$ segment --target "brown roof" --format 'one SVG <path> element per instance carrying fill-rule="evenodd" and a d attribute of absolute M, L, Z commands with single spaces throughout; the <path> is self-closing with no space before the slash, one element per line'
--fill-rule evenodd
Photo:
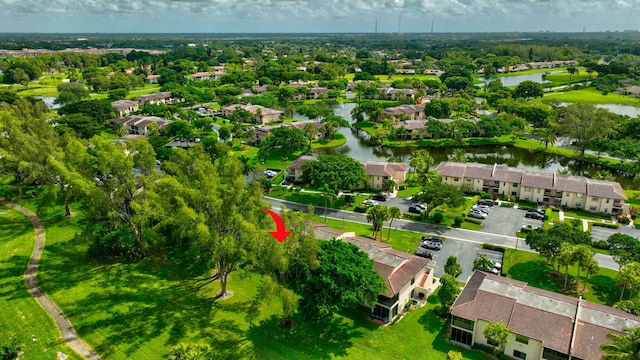
<path fill-rule="evenodd" d="M 403 121 L 399 121 L 396 125 L 395 123 L 394 128 L 399 128 L 403 127 L 410 131 L 418 130 L 421 129 L 425 128 L 425 124 L 426 124 L 424 120 L 407 120 Z"/>
<path fill-rule="evenodd" d="M 115 108 L 119 110 L 126 110 L 139 104 L 138 103 L 138 102 L 130 100 L 116 100 L 111 103 L 111 105 Z"/>
<path fill-rule="evenodd" d="M 611 198 L 614 199 L 625 200 L 627 199 L 622 188 L 619 183 L 610 181 L 602 180 L 597 180 L 587 179 L 587 194 L 591 196 Z"/>
<path fill-rule="evenodd" d="M 503 322 L 517 334 L 541 341 L 543 346 L 567 354 L 571 352 L 573 356 L 586 360 L 595 360 L 601 357 L 600 345 L 609 342 L 605 335 L 609 333 L 620 333 L 626 328 L 640 326 L 640 318 L 613 308 L 560 294 L 528 286 L 526 283 L 482 272 L 476 270 L 450 310 L 453 315 L 476 321 L 478 319 Z M 573 338 L 573 349 L 570 347 Z"/>
<path fill-rule="evenodd" d="M 522 178 L 521 185 L 524 186 L 539 188 L 548 189 L 553 189 L 553 174 L 549 173 L 542 173 L 524 172 Z"/>
<path fill-rule="evenodd" d="M 564 191 L 582 193 L 587 193 L 587 179 L 584 177 L 565 175 L 561 174 L 557 174 L 555 181 L 555 189 L 560 191 Z"/>
<path fill-rule="evenodd" d="M 499 166 L 494 169 L 493 174 L 493 179 L 495 180 L 507 182 L 514 182 L 520 183 L 522 176 L 522 171 L 517 169 Z"/>
<path fill-rule="evenodd" d="M 139 96 L 139 100 L 144 103 L 145 102 L 153 100 L 166 99 L 172 98 L 171 97 L 171 93 L 169 92 L 157 92 L 151 94 Z"/>
<path fill-rule="evenodd" d="M 294 160 L 287 168 L 289 170 L 294 170 L 301 169 L 301 168 L 304 163 L 317 160 L 317 157 L 313 156 L 311 156 L 303 155 Z"/>
<path fill-rule="evenodd" d="M 385 176 L 392 177 L 394 171 L 405 171 L 409 165 L 405 163 L 378 162 L 370 161 L 363 162 L 366 173 L 371 176 Z"/>

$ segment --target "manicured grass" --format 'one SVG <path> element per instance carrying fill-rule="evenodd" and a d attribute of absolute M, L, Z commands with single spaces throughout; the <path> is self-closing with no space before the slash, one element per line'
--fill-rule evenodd
<path fill-rule="evenodd" d="M 588 88 L 559 92 L 546 93 L 542 101 L 547 102 L 554 100 L 565 102 L 585 102 L 599 104 L 620 104 L 640 107 L 640 100 L 638 99 L 618 94 L 612 93 L 605 95 L 594 87 L 590 87 Z"/>
<path fill-rule="evenodd" d="M 410 198 L 414 195 L 418 193 L 422 190 L 422 187 L 417 185 L 406 185 L 405 183 L 406 188 L 402 190 L 398 190 L 397 195 L 397 197 L 402 198 Z"/>
<path fill-rule="evenodd" d="M 259 276 L 245 271 L 232 273 L 228 288 L 234 292 L 234 297 L 224 301 L 213 301 L 213 296 L 219 288 L 219 283 L 205 284 L 197 280 L 203 276 L 187 276 L 178 253 L 153 254 L 141 263 L 99 262 L 86 256 L 87 245 L 74 237 L 82 228 L 82 213 L 78 211 L 76 217 L 69 219 L 60 216 L 61 208 L 42 216 L 47 228 L 48 244 L 44 251 L 39 280 L 75 325 L 81 336 L 105 359 L 164 359 L 172 347 L 179 343 L 206 343 L 218 350 L 220 358 L 289 359 L 320 359 L 341 358 L 366 359 L 379 358 L 428 359 L 445 360 L 447 351 L 454 349 L 463 352 L 465 359 L 488 359 L 484 354 L 454 347 L 446 342 L 447 331 L 443 321 L 434 315 L 433 308 L 438 302 L 436 295 L 431 296 L 426 306 L 411 312 L 396 325 L 381 327 L 369 321 L 367 311 L 350 310 L 319 323 L 306 322 L 296 315 L 297 328 L 292 331 L 283 331 L 278 328 L 279 301 L 263 302 L 256 312 L 252 302 L 258 293 Z M 413 234 L 415 242 L 420 234 Z"/>
<path fill-rule="evenodd" d="M 591 220 L 596 221 L 607 220 L 611 220 L 611 216 L 609 215 L 601 215 L 579 210 L 568 210 L 563 212 L 565 217 L 570 217 L 574 218 Z"/>
<path fill-rule="evenodd" d="M 440 225 L 447 226 L 453 226 L 455 217 L 460 216 L 464 217 L 468 213 L 471 208 L 478 200 L 480 196 L 475 196 L 471 198 L 467 198 L 465 204 L 459 207 L 455 208 L 451 208 L 447 205 L 443 204 L 437 207 L 429 213 L 429 218 L 427 218 L 425 222 L 429 223 L 433 223 L 433 215 L 437 212 L 443 213 L 444 219 Z M 480 224 L 476 224 L 468 222 L 463 222 L 461 227 L 465 229 L 472 230 L 478 230 L 483 226 Z"/>
<path fill-rule="evenodd" d="M 555 71 L 563 71 L 567 69 L 563 67 L 559 67 L 557 68 L 552 68 L 530 69 L 521 71 L 517 71 L 497 74 L 495 77 L 507 77 L 523 75 L 538 73 L 541 73 Z M 476 74 L 479 76 L 477 77 L 481 77 L 484 75 L 480 74 Z"/>
<path fill-rule="evenodd" d="M 302 192 L 292 191 L 291 189 L 283 187 L 274 187 L 269 194 L 269 196 L 289 201 L 305 204 L 309 204 L 320 207 L 325 207 L 325 200 L 322 194 L 313 192 Z M 354 202 L 350 207 L 345 201 L 344 195 L 332 202 L 327 201 L 327 208 L 340 209 L 353 209 L 353 207 L 359 204 L 364 200 L 370 196 L 367 195 L 359 195 L 354 197 Z"/>
<path fill-rule="evenodd" d="M 393 74 L 391 75 L 374 75 L 377 79 L 384 83 L 385 82 L 392 82 L 396 80 L 412 79 L 416 78 L 420 80 L 435 79 L 436 81 L 440 77 L 436 75 L 414 74 Z M 344 76 L 347 80 L 352 81 L 355 75 L 355 74 L 351 73 Z"/>
<path fill-rule="evenodd" d="M 26 359 L 52 359 L 56 357 L 56 352 L 60 351 L 68 355 L 70 359 L 80 359 L 63 341 L 54 321 L 27 291 L 24 279 L 24 273 L 34 245 L 35 237 L 33 226 L 26 216 L 16 211 L 0 206 L 0 305 L 0 343 L 7 345 L 14 340 L 18 342 L 24 354 L 21 358 Z"/>
<path fill-rule="evenodd" d="M 128 93 L 126 97 L 128 99 L 135 97 L 138 97 L 142 95 L 146 95 L 161 91 L 160 90 L 160 86 L 156 84 L 145 84 L 144 88 L 143 89 L 139 89 L 133 90 Z"/>
<path fill-rule="evenodd" d="M 311 147 L 314 149 L 328 148 L 337 147 L 345 144 L 346 143 L 346 139 L 344 135 L 340 133 L 336 133 L 335 138 L 332 140 L 318 140 L 312 141 Z"/>
<path fill-rule="evenodd" d="M 580 74 L 576 74 L 572 75 L 567 72 L 562 72 L 558 73 L 554 73 L 546 75 L 546 80 L 550 82 L 543 85 L 546 87 L 553 87 L 573 83 L 582 82 L 597 76 L 597 74 L 592 74 L 591 76 L 586 72 L 580 72 Z"/>
<path fill-rule="evenodd" d="M 558 278 L 553 278 L 549 274 L 552 270 L 551 266 L 546 264 L 545 259 L 536 253 L 512 249 L 506 249 L 503 262 L 503 271 L 508 277 L 525 282 L 534 287 L 560 293 L 561 289 L 564 284 L 564 269 L 561 269 L 562 275 Z M 598 273 L 590 276 L 587 285 L 587 290 L 579 293 L 585 300 L 610 306 L 619 301 L 621 288 L 617 286 L 617 271 L 609 269 L 601 268 Z M 569 283 L 572 284 L 577 274 L 577 269 L 576 265 L 569 267 Z M 580 290 L 582 288 L 586 279 L 585 271 L 581 271 L 580 278 Z M 569 287 L 573 291 L 567 294 L 577 296 L 575 283 Z"/>
<path fill-rule="evenodd" d="M 628 202 L 631 206 L 640 207 L 640 190 L 624 190 L 624 192 L 627 197 L 628 198 L 626 202 Z"/>

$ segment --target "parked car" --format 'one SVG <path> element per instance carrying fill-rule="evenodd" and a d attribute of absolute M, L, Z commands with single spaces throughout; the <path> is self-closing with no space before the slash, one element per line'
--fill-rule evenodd
<path fill-rule="evenodd" d="M 276 175 L 277 173 L 274 171 L 270 170 L 266 170 L 262 173 L 267 176 L 266 177 L 270 179 Z"/>
<path fill-rule="evenodd" d="M 428 249 L 440 250 L 442 247 L 442 243 L 440 242 L 429 240 L 425 240 L 420 243 L 420 247 L 422 247 Z"/>
<path fill-rule="evenodd" d="M 414 203 L 410 205 L 421 209 L 422 210 L 426 210 L 427 206 L 422 204 L 416 203 Z"/>
<path fill-rule="evenodd" d="M 424 210 L 418 206 L 412 205 L 408 207 L 408 212 L 416 214 L 422 214 L 420 213 Z"/>
<path fill-rule="evenodd" d="M 545 210 L 541 209 L 533 208 L 531 208 L 527 210 L 527 213 L 534 212 L 544 216 L 545 214 Z"/>
<path fill-rule="evenodd" d="M 372 197 L 373 201 L 374 200 L 383 202 L 387 200 L 387 197 L 384 195 L 380 194 L 377 194 Z"/>
<path fill-rule="evenodd" d="M 371 199 L 367 199 L 362 202 L 363 205 L 368 206 L 372 206 L 380 204 L 376 201 Z"/>
<path fill-rule="evenodd" d="M 436 242 L 442 244 L 444 239 L 440 237 L 434 236 L 423 236 L 421 240 L 422 241 L 431 241 Z"/>
<path fill-rule="evenodd" d="M 471 209 L 479 211 L 488 215 L 489 214 L 489 210 L 488 207 L 479 206 L 477 205 L 473 205 Z"/>
<path fill-rule="evenodd" d="M 485 219 L 487 218 L 487 214 L 483 213 L 483 212 L 471 210 L 468 215 L 470 217 L 484 220 Z"/>
<path fill-rule="evenodd" d="M 482 199 L 478 201 L 478 204 L 482 205 L 486 205 L 490 207 L 493 207 L 494 205 L 494 201 L 490 199 Z"/>
<path fill-rule="evenodd" d="M 521 229 L 528 229 L 535 230 L 540 228 L 539 226 L 531 225 L 522 225 Z"/>
<path fill-rule="evenodd" d="M 424 248 L 422 247 L 418 247 L 415 252 L 415 255 L 426 258 L 431 259 L 433 259 L 433 254 L 428 251 Z"/>
<path fill-rule="evenodd" d="M 539 220 L 544 220 L 544 215 L 541 214 L 537 212 L 527 212 L 525 215 L 525 217 Z"/>

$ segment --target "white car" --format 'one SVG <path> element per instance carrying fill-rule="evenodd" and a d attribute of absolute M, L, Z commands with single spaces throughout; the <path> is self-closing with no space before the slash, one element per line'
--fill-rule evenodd
<path fill-rule="evenodd" d="M 470 217 L 479 219 L 483 219 L 483 220 L 487 218 L 487 214 L 484 213 L 477 210 L 471 210 L 468 215 Z"/>
<path fill-rule="evenodd" d="M 367 199 L 362 202 L 364 205 L 371 206 L 377 205 L 380 204 L 376 201 L 371 199 Z"/>

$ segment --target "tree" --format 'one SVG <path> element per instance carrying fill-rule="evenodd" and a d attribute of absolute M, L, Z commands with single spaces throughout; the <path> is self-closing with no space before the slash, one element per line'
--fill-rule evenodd
<path fill-rule="evenodd" d="M 317 160 L 308 162 L 302 165 L 302 181 L 313 184 L 317 186 L 327 184 L 331 189 L 340 190 L 346 190 L 364 184 L 368 178 L 363 165 L 350 157 L 342 154 L 323 155 L 318 155 Z"/>
<path fill-rule="evenodd" d="M 419 193 L 414 196 L 417 200 L 426 203 L 428 208 L 432 209 L 442 204 L 446 204 L 451 207 L 454 208 L 461 206 L 465 201 L 463 192 L 457 187 L 449 184 L 433 181 L 423 187 L 423 192 Z"/>
<path fill-rule="evenodd" d="M 544 92 L 542 84 L 533 81 L 527 80 L 517 85 L 517 86 L 513 93 L 513 97 L 517 99 L 522 98 L 528 100 L 534 98 L 539 98 L 543 97 Z"/>
<path fill-rule="evenodd" d="M 96 135 L 100 134 L 102 129 L 101 125 L 92 118 L 88 116 L 80 114 L 72 114 L 70 115 L 56 118 L 55 123 L 57 124 L 56 129 L 60 134 L 70 133 L 82 139 L 89 139 Z"/>
<path fill-rule="evenodd" d="M 388 234 L 387 241 L 391 240 L 390 239 L 390 236 L 392 224 L 394 220 L 400 218 L 402 215 L 400 208 L 396 206 L 393 206 L 389 208 L 389 219 Z"/>
<path fill-rule="evenodd" d="M 563 108 L 558 118 L 558 122 L 565 133 L 566 133 L 576 140 L 576 146 L 579 148 L 581 156 L 584 156 L 586 148 L 599 139 L 605 138 L 612 130 L 614 123 L 610 112 L 605 109 L 596 108 L 595 105 L 586 103 L 575 103 Z"/>
<path fill-rule="evenodd" d="M 548 260 L 557 272 L 556 263 L 557 257 L 560 252 L 562 243 L 566 242 L 574 245 L 581 244 L 590 244 L 592 240 L 590 234 L 578 229 L 565 225 L 556 225 L 548 229 L 538 229 L 531 232 L 526 237 L 525 242 L 532 250 L 536 251 Z"/>
<path fill-rule="evenodd" d="M 625 288 L 631 289 L 631 291 L 640 289 L 640 263 L 633 262 L 622 268 L 618 273 L 618 277 L 622 286 L 622 292 L 621 290 L 620 300 L 624 299 L 623 298 Z"/>
<path fill-rule="evenodd" d="M 83 84 L 74 82 L 64 83 L 57 87 L 59 93 L 60 93 L 59 97 L 65 97 L 65 101 L 61 101 L 61 103 L 67 104 L 81 100 L 85 98 L 89 97 L 89 93 Z"/>
<path fill-rule="evenodd" d="M 335 239 L 333 240 L 320 242 L 319 266 L 314 269 L 302 265 L 299 277 L 295 280 L 294 289 L 301 297 L 299 304 L 300 311 L 305 318 L 320 319 L 325 318 L 342 309 L 352 307 L 363 303 L 372 304 L 377 303 L 377 295 L 385 291 L 385 284 L 378 271 L 373 268 L 374 262 L 354 244 Z"/>
<path fill-rule="evenodd" d="M 462 353 L 461 353 L 457 351 L 451 350 L 447 353 L 447 357 L 446 360 L 463 360 L 463 358 Z"/>
<path fill-rule="evenodd" d="M 446 263 L 444 267 L 445 273 L 450 275 L 456 278 L 463 272 L 462 267 L 457 261 L 457 257 L 455 256 L 449 256 Z"/>
<path fill-rule="evenodd" d="M 269 135 L 262 141 L 261 147 L 280 148 L 283 156 L 288 158 L 291 153 L 303 149 L 307 144 L 307 139 L 304 132 L 296 127 L 280 126 L 272 130 L 270 135 Z"/>
<path fill-rule="evenodd" d="M 473 265 L 473 269 L 476 270 L 486 271 L 490 271 L 494 266 L 493 262 L 484 254 L 481 254 L 474 260 Z"/>
<path fill-rule="evenodd" d="M 441 286 L 438 293 L 438 296 L 441 302 L 442 307 L 448 312 L 449 308 L 452 306 L 461 290 L 457 280 L 449 274 L 444 274 L 440 280 Z"/>
<path fill-rule="evenodd" d="M 322 196 L 324 199 L 324 220 L 326 223 L 327 219 L 327 207 L 328 203 L 334 204 L 333 203 L 333 202 L 337 197 L 337 193 L 335 189 L 330 188 L 328 184 L 324 184 L 322 188 Z"/>
<path fill-rule="evenodd" d="M 499 322 L 489 322 L 485 328 L 483 332 L 484 337 L 486 338 L 488 343 L 492 345 L 494 349 L 494 359 L 496 359 L 498 354 L 503 352 L 504 348 L 508 343 L 508 337 L 512 334 L 512 330 L 503 323 Z"/>
<path fill-rule="evenodd" d="M 384 179 L 382 186 L 385 191 L 390 194 L 395 190 L 396 184 L 394 180 L 392 179 L 386 179 L 385 181 Z"/>
<path fill-rule="evenodd" d="M 607 239 L 610 254 L 619 266 L 619 271 L 631 262 L 640 262 L 640 244 L 636 238 L 622 233 L 615 233 Z"/>
<path fill-rule="evenodd" d="M 462 163 L 466 163 L 467 162 L 465 150 L 460 148 L 456 148 L 450 156 L 449 154 L 449 161 Z"/>
<path fill-rule="evenodd" d="M 575 260 L 573 252 L 573 246 L 568 243 L 562 243 L 557 259 L 558 264 L 559 268 L 564 266 L 565 270 L 565 276 L 563 289 L 567 290 L 568 275 L 569 267 L 575 263 Z"/>
<path fill-rule="evenodd" d="M 557 138 L 552 128 L 540 128 L 536 133 L 539 142 L 544 144 L 545 145 L 545 149 L 547 149 L 549 144 L 554 145 L 557 139 Z"/>
<path fill-rule="evenodd" d="M 580 282 L 580 276 L 581 270 L 589 267 L 594 261 L 594 253 L 592 249 L 589 245 L 583 244 L 579 244 L 574 247 L 573 252 L 573 256 L 577 264 L 577 274 L 576 278 L 579 285 Z"/>
<path fill-rule="evenodd" d="M 21 346 L 15 339 L 8 344 L 0 344 L 0 360 L 14 360 L 18 359 L 21 353 Z"/>
<path fill-rule="evenodd" d="M 374 239 L 375 241 L 377 237 L 377 233 L 382 231 L 383 223 L 389 219 L 389 208 L 384 205 L 374 205 L 367 210 L 366 215 L 367 221 L 372 223 L 373 229 Z"/>
<path fill-rule="evenodd" d="M 626 328 L 623 335 L 613 334 L 614 333 L 607 334 L 607 338 L 612 339 L 612 343 L 601 345 L 601 348 L 604 353 L 601 360 L 637 360 L 640 356 L 640 328 Z"/>

